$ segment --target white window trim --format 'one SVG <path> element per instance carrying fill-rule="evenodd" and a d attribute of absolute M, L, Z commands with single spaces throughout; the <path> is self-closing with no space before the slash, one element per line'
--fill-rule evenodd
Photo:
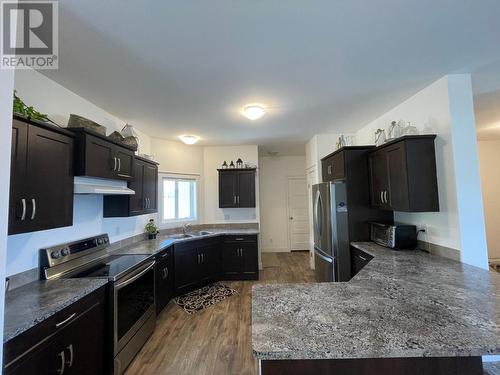
<path fill-rule="evenodd" d="M 197 223 L 199 219 L 199 206 L 200 175 L 194 174 L 181 174 L 169 172 L 159 172 L 158 180 L 159 204 L 159 213 L 158 218 L 159 224 L 161 228 L 175 227 L 179 224 L 192 223 Z M 163 200 L 163 179 L 171 179 L 196 181 L 196 189 L 194 197 L 195 201 L 194 210 L 194 217 L 183 219 L 179 219 L 163 220 L 163 213 L 164 205 Z"/>

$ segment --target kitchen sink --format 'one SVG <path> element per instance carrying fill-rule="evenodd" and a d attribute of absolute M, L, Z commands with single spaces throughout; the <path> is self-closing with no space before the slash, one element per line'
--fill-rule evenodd
<path fill-rule="evenodd" d="M 195 236 L 191 234 L 176 234 L 168 236 L 169 238 L 176 239 L 180 239 L 191 238 Z"/>

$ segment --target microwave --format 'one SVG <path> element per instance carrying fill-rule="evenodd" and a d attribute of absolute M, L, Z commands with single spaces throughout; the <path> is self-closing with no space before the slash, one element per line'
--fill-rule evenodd
<path fill-rule="evenodd" d="M 417 246 L 417 229 L 415 225 L 397 224 L 390 224 L 371 222 L 371 240 L 376 243 L 382 246 L 394 249 L 415 249 Z"/>

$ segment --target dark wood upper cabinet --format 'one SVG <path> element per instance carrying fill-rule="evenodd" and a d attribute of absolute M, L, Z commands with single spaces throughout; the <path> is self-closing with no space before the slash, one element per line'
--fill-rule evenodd
<path fill-rule="evenodd" d="M 256 207 L 255 176 L 255 169 L 219 169 L 219 208 L 249 208 Z"/>
<path fill-rule="evenodd" d="M 377 148 L 369 155 L 370 189 L 371 205 L 386 210 L 409 212 L 439 212 L 438 188 L 436 170 L 435 149 L 434 142 L 436 135 L 423 135 L 421 136 L 407 136 L 397 139 Z"/>
<path fill-rule="evenodd" d="M 349 242 L 356 241 L 366 241 L 370 240 L 370 227 L 369 222 L 393 222 L 393 212 L 380 209 L 380 207 L 369 205 L 372 200 L 369 182 L 369 156 L 371 151 L 375 149 L 375 146 L 347 146 L 339 149 L 328 155 L 321 160 L 322 166 L 323 178 L 324 182 L 330 182 L 334 180 L 341 180 L 345 182 L 347 194 Z M 379 178 L 385 170 L 375 173 Z"/>
<path fill-rule="evenodd" d="M 345 177 L 344 152 L 337 152 L 339 153 L 334 153 L 322 159 L 322 172 L 323 182 L 332 181 L 338 179 L 342 179 Z"/>
<path fill-rule="evenodd" d="M 93 177 L 112 179 L 119 179 L 129 181 L 133 179 L 135 154 L 133 148 L 124 145 L 110 139 L 98 133 L 82 128 L 71 128 L 70 130 L 76 134 L 75 175 Z"/>
<path fill-rule="evenodd" d="M 73 139 L 71 133 L 51 126 L 14 118 L 12 129 L 11 171 L 10 192 L 9 219 L 9 234 L 13 234 L 36 231 L 67 226 L 71 226 L 73 222 Z"/>
<path fill-rule="evenodd" d="M 128 183 L 128 187 L 136 192 L 134 195 L 104 195 L 104 205 L 103 217 L 126 217 L 153 213 L 157 212 L 158 190 L 158 163 L 136 156 L 133 161 L 133 166 L 132 166 L 134 178 Z"/>

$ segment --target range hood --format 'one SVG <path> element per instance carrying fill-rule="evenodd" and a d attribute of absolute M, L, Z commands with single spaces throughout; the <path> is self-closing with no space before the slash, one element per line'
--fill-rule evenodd
<path fill-rule="evenodd" d="M 135 191 L 128 188 L 126 181 L 113 180 L 96 178 L 80 176 L 74 176 L 74 194 L 91 194 L 114 195 L 134 195 Z"/>

